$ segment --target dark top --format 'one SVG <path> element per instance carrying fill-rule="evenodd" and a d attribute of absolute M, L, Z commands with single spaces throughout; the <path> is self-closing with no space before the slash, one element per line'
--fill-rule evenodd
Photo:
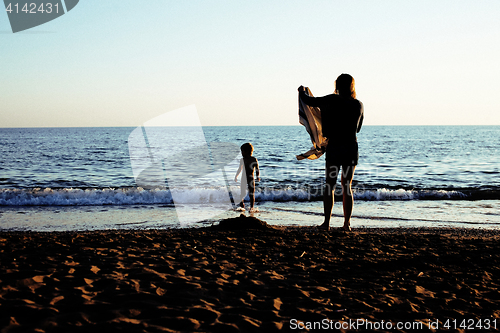
<path fill-rule="evenodd" d="M 346 98 L 336 94 L 332 94 L 321 97 L 310 97 L 301 90 L 300 97 L 307 105 L 320 108 L 322 120 L 322 132 L 324 137 L 329 138 L 329 145 L 338 145 L 349 144 L 357 141 L 356 134 L 360 131 L 363 121 L 364 115 L 362 103 L 356 99 Z"/>

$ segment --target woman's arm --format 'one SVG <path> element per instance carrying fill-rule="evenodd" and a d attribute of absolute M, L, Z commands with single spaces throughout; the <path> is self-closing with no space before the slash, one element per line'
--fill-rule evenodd
<path fill-rule="evenodd" d="M 360 131 L 363 123 L 364 117 L 364 107 L 362 103 L 362 102 L 359 101 L 360 105 L 360 117 L 358 121 L 357 132 L 358 134 Z"/>
<path fill-rule="evenodd" d="M 302 86 L 301 85 L 298 89 L 300 99 L 306 104 L 310 106 L 316 107 L 320 107 L 322 103 L 322 97 L 316 97 L 310 96 L 307 94 L 306 93 L 306 88 Z"/>

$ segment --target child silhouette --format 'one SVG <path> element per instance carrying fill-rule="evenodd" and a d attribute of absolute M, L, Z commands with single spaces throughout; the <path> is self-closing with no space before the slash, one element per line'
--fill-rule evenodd
<path fill-rule="evenodd" d="M 243 210 L 245 208 L 244 199 L 246 195 L 246 189 L 248 188 L 249 195 L 250 201 L 250 212 L 254 211 L 255 195 L 255 181 L 254 172 L 258 182 L 260 179 L 260 172 L 259 168 L 258 161 L 254 156 L 252 156 L 254 149 L 251 143 L 246 143 L 241 146 L 241 152 L 243 157 L 240 161 L 239 167 L 235 176 L 235 182 L 237 182 L 238 175 L 243 171 L 244 171 L 241 178 L 241 199 L 240 206 Z"/>

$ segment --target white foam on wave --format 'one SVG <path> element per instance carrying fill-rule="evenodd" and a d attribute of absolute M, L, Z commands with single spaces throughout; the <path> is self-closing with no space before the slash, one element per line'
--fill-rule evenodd
<path fill-rule="evenodd" d="M 71 188 L 67 189 L 54 189 L 48 188 L 44 189 L 36 188 L 31 190 L 23 189 L 0 189 L 0 205 L 7 206 L 80 206 L 119 205 L 144 204 L 167 204 L 172 203 L 170 192 L 167 190 L 155 189 L 157 190 L 145 190 L 141 188 L 113 189 L 75 189 Z"/>
<path fill-rule="evenodd" d="M 70 188 L 60 189 L 42 188 L 28 189 L 0 189 L 0 206 L 90 206 L 113 205 L 154 204 L 174 204 L 170 190 L 158 189 L 146 190 L 140 187 L 135 188 L 107 189 L 78 189 Z M 198 204 L 221 203 L 228 202 L 228 196 L 226 187 L 210 187 L 205 188 L 196 188 L 176 189 L 175 198 L 175 204 Z"/>
<path fill-rule="evenodd" d="M 137 188 L 105 189 L 53 189 L 49 188 L 43 189 L 39 188 L 31 189 L 0 189 L 0 206 L 90 206 L 113 205 L 154 204 L 174 204 L 169 190 L 161 189 L 146 190 L 137 186 Z M 400 200 L 441 200 L 466 197 L 463 193 L 456 191 L 434 190 L 406 190 L 402 189 L 392 190 L 383 188 L 371 191 L 360 191 L 354 192 L 355 199 L 369 201 Z M 226 186 L 225 187 L 189 188 L 176 190 L 176 204 L 199 204 L 222 203 L 227 202 L 228 195 Z M 312 193 L 305 189 L 289 189 L 262 189 L 256 192 L 256 201 L 272 201 L 276 202 L 322 200 L 322 193 Z M 230 187 L 235 199 L 240 191 L 239 187 Z"/>
<path fill-rule="evenodd" d="M 440 199 L 440 200 L 456 198 L 463 198 L 467 196 L 459 191 L 431 190 L 409 190 L 401 189 L 393 190 L 382 188 L 375 191 L 365 191 L 355 192 L 354 195 L 355 199 L 371 201 L 400 200 L 423 200 Z"/>

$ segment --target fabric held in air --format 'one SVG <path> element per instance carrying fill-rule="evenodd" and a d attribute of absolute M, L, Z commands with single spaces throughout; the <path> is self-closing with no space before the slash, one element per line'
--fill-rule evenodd
<path fill-rule="evenodd" d="M 299 93 L 299 123 L 305 127 L 310 136 L 313 146 L 310 150 L 302 154 L 296 156 L 297 160 L 310 159 L 312 160 L 317 159 L 325 153 L 328 142 L 328 139 L 322 135 L 322 131 L 321 112 L 319 108 L 309 106 L 302 101 Z M 313 96 L 309 88 L 305 86 L 306 95 Z"/>

